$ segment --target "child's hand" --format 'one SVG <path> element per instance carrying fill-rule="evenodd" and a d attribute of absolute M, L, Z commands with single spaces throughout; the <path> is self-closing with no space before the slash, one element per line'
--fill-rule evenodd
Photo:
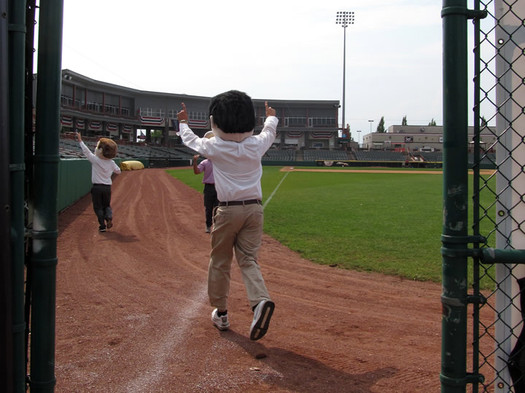
<path fill-rule="evenodd" d="M 177 118 L 180 124 L 181 123 L 188 123 L 188 115 L 186 109 L 186 107 L 184 103 L 181 103 L 182 107 L 182 109 L 181 111 L 177 113 Z"/>
<path fill-rule="evenodd" d="M 266 117 L 271 116 L 276 116 L 276 111 L 272 107 L 268 106 L 268 104 L 266 101 L 265 103 Z"/>
<path fill-rule="evenodd" d="M 78 142 L 82 142 L 82 138 L 80 133 L 78 132 L 76 132 L 76 135 Z"/>

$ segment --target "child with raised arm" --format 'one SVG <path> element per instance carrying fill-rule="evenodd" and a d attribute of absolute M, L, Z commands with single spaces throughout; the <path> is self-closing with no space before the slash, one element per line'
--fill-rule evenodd
<path fill-rule="evenodd" d="M 81 134 L 77 131 L 76 135 L 83 153 L 90 162 L 92 166 L 92 187 L 91 192 L 93 208 L 98 220 L 99 226 L 99 232 L 104 232 L 113 226 L 113 213 L 111 207 L 111 197 L 112 175 L 121 173 L 120 169 L 113 160 L 117 153 L 117 144 L 112 140 L 108 138 L 101 138 L 98 142 L 93 154 L 82 140 Z"/>
<path fill-rule="evenodd" d="M 261 158 L 270 147 L 275 139 L 278 121 L 275 110 L 265 103 L 266 119 L 261 134 L 253 135 L 255 124 L 255 111 L 251 98 L 243 92 L 232 90 L 213 97 L 210 103 L 209 110 L 211 127 L 215 137 L 210 139 L 198 138 L 188 126 L 188 115 L 184 103 L 178 115 L 180 135 L 184 144 L 213 161 L 215 182 L 219 203 L 215 214 L 211 240 L 211 249 L 208 277 L 208 293 L 211 306 L 214 307 L 211 317 L 213 324 L 220 330 L 227 330 L 230 325 L 228 317 L 228 298 L 230 286 L 230 270 L 234 251 L 246 289 L 249 302 L 254 314 L 250 330 L 250 340 L 258 340 L 266 334 L 275 306 L 267 290 L 258 262 L 258 252 L 262 241 L 263 223 L 262 191 L 260 182 L 262 174 Z"/>

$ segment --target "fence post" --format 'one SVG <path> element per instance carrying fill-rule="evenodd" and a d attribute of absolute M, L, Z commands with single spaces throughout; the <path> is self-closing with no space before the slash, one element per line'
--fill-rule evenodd
<path fill-rule="evenodd" d="M 442 270 L 442 312 L 441 391 L 445 393 L 465 392 L 468 379 L 466 371 L 467 311 L 467 281 L 468 213 L 468 99 L 467 60 L 467 24 L 468 14 L 466 0 L 444 0 L 442 9 L 443 41 L 443 167 L 444 176 L 443 187 Z"/>
<path fill-rule="evenodd" d="M 4 317 L 0 324 L 0 368 L 3 372 L 3 378 L 0 378 L 0 391 L 8 393 L 14 392 L 14 359 L 13 344 L 14 340 L 13 329 L 12 301 L 13 297 L 10 234 L 10 199 L 9 148 L 9 122 L 8 103 L 9 99 L 8 76 L 8 22 L 6 17 L 0 17 L 0 141 L 0 182 L 3 186 L 0 192 L 0 314 Z M 0 15 L 7 15 L 7 0 L 0 0 Z"/>
<path fill-rule="evenodd" d="M 26 392 L 25 332 L 26 324 L 24 313 L 24 286 L 25 276 L 24 272 L 25 256 L 25 210 L 24 206 L 25 182 L 24 125 L 25 67 L 26 11 L 24 2 L 9 0 L 8 5 L 8 82 L 9 147 L 10 193 L 11 200 L 10 209 L 10 244 L 12 299 L 13 362 L 14 376 L 14 392 Z"/>
<path fill-rule="evenodd" d="M 56 297 L 56 269 L 57 261 L 56 244 L 58 235 L 57 228 L 57 202 L 59 129 L 61 74 L 61 59 L 63 15 L 63 0 L 52 0 L 41 3 L 40 9 L 37 96 L 34 172 L 34 209 L 33 234 L 33 252 L 31 261 L 33 269 L 33 277 L 31 319 L 31 366 L 30 393 L 53 392 L 55 384 L 55 309 Z"/>

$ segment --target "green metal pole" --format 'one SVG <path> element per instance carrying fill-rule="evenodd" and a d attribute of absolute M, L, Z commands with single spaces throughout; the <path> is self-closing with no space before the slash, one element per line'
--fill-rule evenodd
<path fill-rule="evenodd" d="M 26 364 L 25 355 L 26 351 L 24 335 L 25 330 L 24 305 L 24 288 L 25 250 L 24 246 L 25 234 L 25 222 L 24 211 L 25 195 L 24 132 L 24 102 L 25 70 L 25 2 L 18 0 L 8 0 L 8 41 L 9 117 L 10 137 L 9 142 L 10 158 L 11 232 L 11 246 L 13 302 L 13 359 L 15 392 L 22 393 L 26 391 Z"/>
<path fill-rule="evenodd" d="M 0 391 L 10 393 L 14 391 L 13 346 L 12 283 L 10 247 L 10 198 L 9 175 L 9 147 L 8 96 L 8 63 L 7 18 L 0 16 L 0 142 L 0 182 L 3 186 L 0 191 L 0 315 L 5 316 L 0 323 L 0 368 L 3 372 L 4 377 L 0 379 Z M 0 15 L 7 15 L 7 0 L 0 0 Z"/>
<path fill-rule="evenodd" d="M 443 190 L 443 223 L 442 246 L 442 312 L 441 391 L 447 393 L 465 392 L 468 379 L 466 371 L 467 313 L 467 258 L 468 236 L 468 120 L 467 41 L 467 7 L 466 0 L 444 0 L 442 11 L 443 37 L 443 107 L 444 121 L 443 166 L 444 175 Z"/>
<path fill-rule="evenodd" d="M 26 68 L 25 89 L 25 133 L 24 137 L 25 145 L 25 164 L 26 168 L 33 168 L 34 128 L 34 122 L 33 118 L 34 108 L 34 86 L 35 88 L 34 74 L 35 26 L 36 16 L 36 0 L 27 0 L 26 5 L 26 45 L 25 49 L 26 55 L 25 70 Z M 26 359 L 26 370 L 29 359 L 30 322 L 32 286 L 32 269 L 29 261 L 32 254 L 32 243 L 29 237 L 26 237 L 25 251 L 26 259 L 26 266 L 25 299 L 24 297 L 25 306 L 24 317 L 26 322 L 25 337 Z M 26 196 L 25 197 L 27 202 L 26 225 L 27 228 L 32 228 L 33 218 L 33 196 L 32 192 L 33 178 L 33 171 L 25 171 Z"/>
<path fill-rule="evenodd" d="M 55 384 L 55 327 L 57 244 L 57 205 L 59 126 L 61 78 L 61 60 L 63 13 L 63 0 L 50 0 L 41 3 L 40 11 L 36 121 L 34 184 L 33 252 L 31 261 L 33 268 L 32 310 L 31 317 L 31 371 L 30 384 L 31 392 L 53 392 Z"/>

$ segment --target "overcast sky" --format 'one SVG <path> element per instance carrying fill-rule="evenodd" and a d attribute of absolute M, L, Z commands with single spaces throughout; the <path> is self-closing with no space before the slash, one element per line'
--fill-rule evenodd
<path fill-rule="evenodd" d="M 343 27 L 335 23 L 337 11 L 354 11 L 355 23 L 346 28 L 346 120 L 355 139 L 359 129 L 362 142 L 363 135 L 375 130 L 380 119 L 384 115 L 386 127 L 397 124 L 406 116 L 409 125 L 426 125 L 433 119 L 442 125 L 442 55 L 441 2 L 434 0 L 328 0 L 313 2 L 294 0 L 270 0 L 258 2 L 243 0 L 200 0 L 188 1 L 150 0 L 146 2 L 132 2 L 128 0 L 92 1 L 65 0 L 62 67 L 94 79 L 142 90 L 210 96 L 232 89 L 242 90 L 255 99 L 281 99 L 314 100 L 342 100 L 343 82 Z"/>

